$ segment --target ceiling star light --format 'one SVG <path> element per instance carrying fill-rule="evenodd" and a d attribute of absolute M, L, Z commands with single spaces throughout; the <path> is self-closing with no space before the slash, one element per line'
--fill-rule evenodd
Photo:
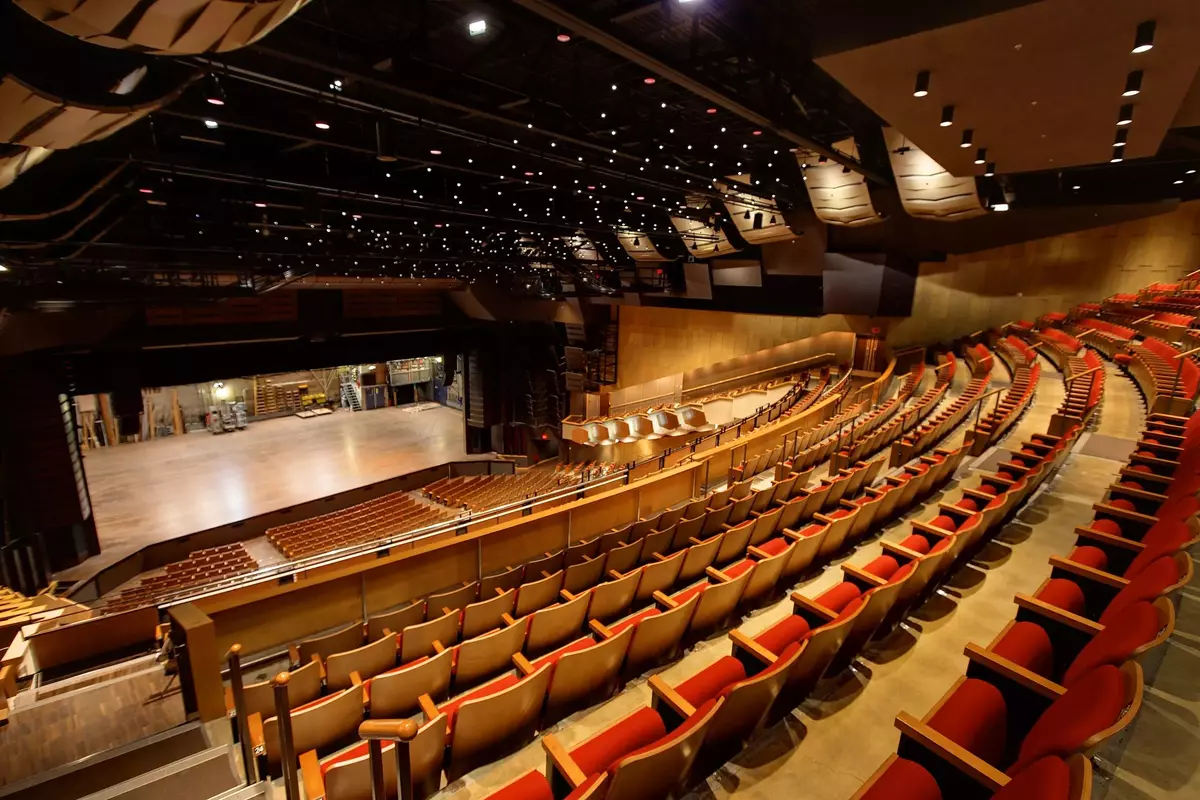
<path fill-rule="evenodd" d="M 919 98 L 925 97 L 929 94 L 930 72 L 927 70 L 923 70 L 917 73 L 913 96 Z"/>
<path fill-rule="evenodd" d="M 981 165 L 986 163 L 987 148 L 979 148 L 976 156 L 974 162 L 977 165 Z"/>
<path fill-rule="evenodd" d="M 567 33 L 561 33 L 556 36 L 557 41 L 563 43 L 567 43 L 571 41 L 571 36 Z"/>
<path fill-rule="evenodd" d="M 480 19 L 472 21 L 468 24 L 468 31 L 470 36 L 479 36 L 485 34 L 487 31 L 487 24 L 486 20 Z"/>
<path fill-rule="evenodd" d="M 1154 37 L 1156 24 L 1154 20 L 1147 20 L 1139 24 L 1136 31 L 1134 48 L 1130 51 L 1134 54 L 1144 53 L 1152 49 L 1154 45 Z"/>
<path fill-rule="evenodd" d="M 1127 97 L 1135 96 L 1140 93 L 1141 89 L 1143 74 L 1143 70 L 1135 70 L 1128 73 L 1126 84 L 1122 96 Z"/>
<path fill-rule="evenodd" d="M 206 101 L 210 104 L 220 106 L 226 105 L 226 97 L 222 87 L 216 75 L 210 75 L 206 95 Z"/>
<path fill-rule="evenodd" d="M 215 120 L 207 119 L 203 121 L 207 129 L 216 129 L 219 127 L 219 123 Z"/>
<path fill-rule="evenodd" d="M 642 81 L 648 85 L 652 85 L 656 83 L 656 78 L 648 76 Z"/>
<path fill-rule="evenodd" d="M 314 122 L 315 127 L 321 130 L 329 130 L 331 126 L 328 122 L 321 121 Z"/>
<path fill-rule="evenodd" d="M 955 109 L 953 105 L 945 105 L 942 110 L 940 125 L 942 127 L 950 127 L 953 123 Z"/>
<path fill-rule="evenodd" d="M 1132 123 L 1134 112 L 1134 106 L 1131 104 L 1124 104 L 1120 109 L 1117 122 L 1116 124 L 1120 126 L 1128 125 Z"/>
<path fill-rule="evenodd" d="M 960 143 L 960 148 L 969 148 L 973 142 L 973 129 L 965 129 L 963 132 L 962 139 Z"/>

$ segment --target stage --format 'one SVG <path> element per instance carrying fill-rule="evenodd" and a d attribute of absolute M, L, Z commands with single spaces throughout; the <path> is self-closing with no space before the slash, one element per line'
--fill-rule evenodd
<path fill-rule="evenodd" d="M 287 417 L 251 423 L 246 430 L 216 435 L 202 432 L 85 452 L 84 465 L 102 553 L 55 576 L 61 580 L 85 580 L 98 571 L 149 544 L 222 525 L 465 457 L 463 412 L 451 408 L 427 404 L 418 412 L 411 405 L 359 412 L 344 410 L 311 419 Z"/>

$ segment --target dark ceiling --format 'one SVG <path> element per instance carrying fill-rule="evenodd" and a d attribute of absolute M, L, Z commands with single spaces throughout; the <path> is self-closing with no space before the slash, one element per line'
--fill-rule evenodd
<path fill-rule="evenodd" d="M 749 172 L 757 182 L 745 191 L 775 201 L 788 213 L 803 213 L 809 202 L 792 149 L 827 152 L 835 141 L 856 136 L 863 163 L 846 162 L 870 177 L 873 192 L 890 193 L 891 174 L 877 116 L 813 64 L 812 57 L 1019 4 L 918 2 L 904 12 L 876 0 L 690 0 L 503 1 L 439 0 L 313 0 L 257 44 L 219 55 L 175 57 L 143 55 L 72 41 L 71 59 L 41 68 L 75 76 L 118 59 L 168 62 L 176 81 L 195 79 L 175 102 L 102 141 L 58 152 L 0 193 L 0 286 L 84 300 L 102 284 L 105 298 L 174 286 L 213 294 L 265 291 L 322 275 L 398 279 L 439 277 L 491 281 L 519 289 L 546 274 L 579 292 L 604 292 L 639 279 L 612 231 L 619 225 L 651 233 L 670 257 L 687 255 L 670 222 L 672 214 L 708 219 L 722 209 L 712 179 Z M 1177 170 L 1178 162 L 1200 160 L 1200 134 L 1177 130 L 1154 161 L 998 178 L 1029 207 L 1151 201 L 1190 196 L 1190 183 L 1163 191 L 1156 171 Z M 66 45 L 64 37 L 2 0 L 0 51 L 19 47 L 25 59 Z M 597 261 L 559 238 L 577 233 L 596 242 Z M 471 36 L 469 26 L 480 20 L 487 31 Z M 4 58 L 0 72 L 14 71 L 14 58 Z"/>

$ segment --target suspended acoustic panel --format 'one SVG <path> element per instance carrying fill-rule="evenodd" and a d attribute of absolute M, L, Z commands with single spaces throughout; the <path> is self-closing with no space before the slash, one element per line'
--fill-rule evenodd
<path fill-rule="evenodd" d="M 60 32 L 91 43 L 115 49 L 131 49 L 160 55 L 184 55 L 235 50 L 261 39 L 306 4 L 308 0 L 268 0 L 262 2 L 227 0 L 75 0 L 15 0 L 16 5 L 35 18 Z"/>
<path fill-rule="evenodd" d="M 632 259 L 639 262 L 664 262 L 672 260 L 662 255 L 645 232 L 639 231 L 617 230 L 616 234 L 620 244 Z"/>
<path fill-rule="evenodd" d="M 594 243 L 581 230 L 574 234 L 560 237 L 575 258 L 581 261 L 592 262 L 598 262 L 603 261 Z"/>
<path fill-rule="evenodd" d="M 726 181 L 717 181 L 716 186 L 725 196 L 723 202 L 740 234 L 747 243 L 755 245 L 788 240 L 796 238 L 788 225 L 774 200 L 739 191 L 738 184 L 750 184 L 750 175 L 733 175 Z"/>
<path fill-rule="evenodd" d="M 943 221 L 954 221 L 975 217 L 987 213 L 979 198 L 974 177 L 959 178 L 952 175 L 928 155 L 914 145 L 895 128 L 884 127 L 884 135 L 900 199 L 906 212 L 913 217 Z"/>
<path fill-rule="evenodd" d="M 819 219 L 829 225 L 848 226 L 861 226 L 880 222 L 882 218 L 874 209 L 866 179 L 861 173 L 810 153 L 799 151 L 796 158 L 805 171 L 804 181 L 814 212 Z M 858 147 L 852 137 L 833 144 L 833 149 L 859 160 Z"/>
<path fill-rule="evenodd" d="M 42 147 L 34 147 L 30 148 L 13 145 L 0 145 L 0 190 L 10 185 L 22 174 L 43 161 L 51 155 L 53 151 Z"/>
<path fill-rule="evenodd" d="M 731 245 L 726 236 L 719 228 L 714 228 L 703 222 L 687 218 L 671 216 L 672 222 L 679 233 L 690 254 L 697 257 L 729 254 L 739 251 Z"/>

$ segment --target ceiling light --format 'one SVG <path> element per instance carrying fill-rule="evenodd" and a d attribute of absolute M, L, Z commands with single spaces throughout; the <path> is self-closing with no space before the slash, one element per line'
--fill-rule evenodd
<path fill-rule="evenodd" d="M 1185 174 L 1192 175 L 1190 174 L 1194 174 L 1198 171 L 1195 169 L 1188 169 Z"/>
<path fill-rule="evenodd" d="M 1128 74 L 1123 96 L 1127 97 L 1134 96 L 1140 93 L 1143 74 L 1143 70 L 1135 70 Z"/>
<path fill-rule="evenodd" d="M 617 84 L 613 84 L 612 83 L 611 88 L 615 92 L 618 88 Z"/>
<path fill-rule="evenodd" d="M 137 191 L 144 194 L 153 194 L 153 188 L 143 187 Z"/>
<path fill-rule="evenodd" d="M 261 202 L 256 202 L 255 201 L 254 206 L 258 208 L 266 208 L 268 204 Z"/>
<path fill-rule="evenodd" d="M 760 130 L 756 130 L 752 131 L 752 136 L 760 136 L 762 135 L 762 131 Z"/>
<path fill-rule="evenodd" d="M 1148 20 L 1139 24 L 1136 31 L 1135 40 L 1135 44 L 1131 52 L 1135 54 L 1146 52 L 1153 48 L 1153 43 L 1156 24 L 1154 20 Z"/>
<path fill-rule="evenodd" d="M 713 107 L 709 107 L 711 108 L 706 109 L 706 113 L 709 114 L 716 114 L 717 112 L 717 108 Z"/>
<path fill-rule="evenodd" d="M 656 79 L 651 76 L 647 76 L 649 77 L 644 78 L 644 83 L 648 85 L 652 85 L 656 83 Z"/>
<path fill-rule="evenodd" d="M 330 124 L 326 122 L 322 121 L 316 121 L 314 124 L 317 129 L 324 130 L 330 130 Z"/>
<path fill-rule="evenodd" d="M 973 138 L 973 129 L 965 129 L 963 132 L 962 139 L 960 143 L 960 147 L 967 148 L 971 146 Z"/>
<path fill-rule="evenodd" d="M 206 95 L 206 101 L 210 104 L 220 106 L 226 105 L 226 97 L 222 87 L 216 75 L 210 75 Z"/>
<path fill-rule="evenodd" d="M 429 151 L 431 155 L 439 156 L 442 155 L 442 151 L 437 149 L 432 149 Z"/>
<path fill-rule="evenodd" d="M 0 272 L 6 272 L 8 271 L 8 267 L 2 263 L 0 263 Z"/>
<path fill-rule="evenodd" d="M 203 121 L 207 129 L 216 129 L 219 127 L 219 123 L 215 120 L 207 119 Z"/>
<path fill-rule="evenodd" d="M 1119 163 L 1123 161 L 1123 156 L 1124 146 L 1123 145 L 1114 147 L 1113 156 L 1110 160 L 1110 163 Z"/>
<path fill-rule="evenodd" d="M 562 43 L 567 43 L 571 41 L 571 36 L 566 33 L 561 33 L 556 36 L 556 40 Z"/>
<path fill-rule="evenodd" d="M 1072 188 L 1074 190 L 1078 190 L 1082 187 L 1079 185 L 1073 185 Z"/>
<path fill-rule="evenodd" d="M 1113 146 L 1123 146 L 1127 143 L 1128 129 L 1122 129 L 1117 132 Z"/>
<path fill-rule="evenodd" d="M 988 162 L 985 167 L 984 176 L 987 177 L 993 177 L 995 174 L 995 169 L 996 167 L 995 162 Z"/>
<path fill-rule="evenodd" d="M 985 164 L 986 160 L 987 148 L 979 148 L 976 156 L 974 162 L 977 165 Z"/>
<path fill-rule="evenodd" d="M 1134 107 L 1132 104 L 1126 104 L 1120 107 L 1117 123 L 1118 126 L 1128 125 L 1133 121 Z"/>
<path fill-rule="evenodd" d="M 913 96 L 919 98 L 927 96 L 929 92 L 930 72 L 927 70 L 923 70 L 917 73 L 916 81 Z"/>
<path fill-rule="evenodd" d="M 468 26 L 468 29 L 470 36 L 480 36 L 487 32 L 487 21 L 481 19 L 470 22 Z"/>
<path fill-rule="evenodd" d="M 992 211 L 1000 212 L 1009 211 L 1009 204 L 1006 202 L 1000 202 L 1002 203 L 997 203 L 991 206 Z"/>
<path fill-rule="evenodd" d="M 1184 181 L 1181 179 L 1174 181 L 1174 184 L 1177 185 L 1183 184 Z"/>
<path fill-rule="evenodd" d="M 947 105 L 943 107 L 940 124 L 941 127 L 948 127 L 953 124 L 954 112 L 955 110 L 953 105 Z"/>

